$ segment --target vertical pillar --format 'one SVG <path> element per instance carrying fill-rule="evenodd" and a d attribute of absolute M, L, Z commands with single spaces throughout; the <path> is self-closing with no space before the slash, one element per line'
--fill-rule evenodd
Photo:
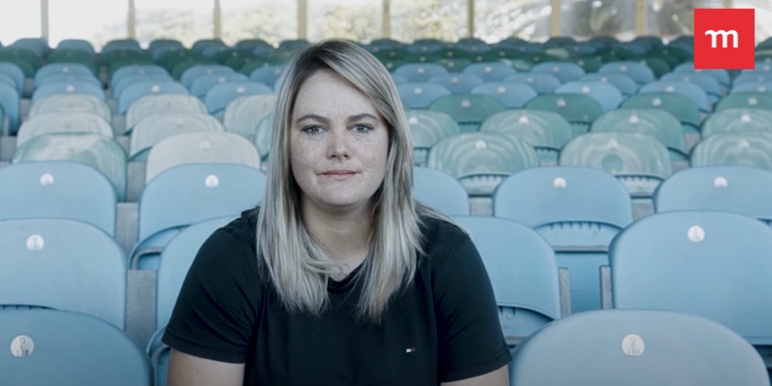
<path fill-rule="evenodd" d="M 48 0 L 40 0 L 41 14 L 41 36 L 44 40 L 48 41 L 50 36 L 49 25 L 49 4 Z"/>
<path fill-rule="evenodd" d="M 298 39 L 308 39 L 307 26 L 307 20 L 308 4 L 307 0 L 298 0 Z"/>
<path fill-rule="evenodd" d="M 647 0 L 636 0 L 636 36 L 642 36 L 646 34 L 647 26 L 646 27 L 647 17 Z"/>
<path fill-rule="evenodd" d="M 128 6 L 127 29 L 127 34 L 128 38 L 136 38 L 136 9 L 134 0 L 128 0 Z"/>
<path fill-rule="evenodd" d="M 213 23 L 213 35 L 215 39 L 222 39 L 222 21 L 221 0 L 214 0 Z"/>
<path fill-rule="evenodd" d="M 474 14 L 475 3 L 474 0 L 467 0 L 467 36 L 470 38 L 474 37 L 474 29 L 475 25 L 474 20 L 475 15 Z"/>
<path fill-rule="evenodd" d="M 561 0 L 551 0 L 551 36 L 560 36 L 562 32 L 561 25 L 561 15 L 562 9 L 561 10 L 562 3 L 561 5 Z"/>
<path fill-rule="evenodd" d="M 382 0 L 382 37 L 387 39 L 391 38 L 391 0 Z"/>

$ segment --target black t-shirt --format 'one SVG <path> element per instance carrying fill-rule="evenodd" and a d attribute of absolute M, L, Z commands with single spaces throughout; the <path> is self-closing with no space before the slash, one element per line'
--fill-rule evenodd
<path fill-rule="evenodd" d="M 231 363 L 246 363 L 244 385 L 296 386 L 321 385 L 435 385 L 485 374 L 506 365 L 511 357 L 501 331 L 493 292 L 482 261 L 470 238 L 455 225 L 437 219 L 426 219 L 423 228 L 425 256 L 421 257 L 413 284 L 393 299 L 379 326 L 356 318 L 356 307 L 361 286 L 355 271 L 340 282 L 330 280 L 328 288 L 330 305 L 318 316 L 300 312 L 292 312 L 283 307 L 269 279 L 261 278 L 257 265 L 255 238 L 256 211 L 247 211 L 238 219 L 218 230 L 204 243 L 188 273 L 163 339 L 172 348 L 202 358 Z"/>

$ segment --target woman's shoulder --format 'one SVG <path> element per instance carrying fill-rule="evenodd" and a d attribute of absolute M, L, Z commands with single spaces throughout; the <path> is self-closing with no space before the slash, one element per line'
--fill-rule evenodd
<path fill-rule="evenodd" d="M 428 211 L 420 214 L 420 225 L 419 227 L 422 239 L 422 248 L 426 256 L 430 258 L 438 258 L 446 256 L 463 244 L 470 241 L 469 235 L 459 225 L 454 222 L 452 218 L 433 211 Z"/>
<path fill-rule="evenodd" d="M 257 216 L 259 212 L 259 207 L 257 207 L 241 212 L 240 216 L 224 226 L 218 229 L 215 234 L 219 233 L 222 236 L 226 236 L 234 241 L 251 245 L 254 248 L 256 237 L 256 230 Z"/>

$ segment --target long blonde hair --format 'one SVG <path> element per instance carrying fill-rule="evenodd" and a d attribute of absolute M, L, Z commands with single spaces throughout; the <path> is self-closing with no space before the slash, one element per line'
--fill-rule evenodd
<path fill-rule="evenodd" d="M 308 78 L 319 70 L 332 70 L 370 98 L 389 128 L 389 145 L 386 175 L 382 184 L 375 194 L 372 218 L 371 253 L 361 268 L 362 290 L 357 312 L 361 318 L 375 322 L 380 321 L 391 299 L 412 282 L 421 250 L 420 220 L 423 213 L 437 217 L 436 212 L 415 203 L 412 196 L 413 168 L 413 153 L 411 135 L 399 95 L 387 70 L 375 57 L 354 43 L 332 40 L 311 46 L 302 51 L 288 64 L 278 93 L 275 113 L 266 192 L 257 220 L 257 246 L 259 266 L 267 272 L 282 302 L 288 309 L 318 314 L 323 311 L 328 301 L 327 288 L 330 272 L 337 267 L 307 231 L 303 223 L 300 207 L 300 190 L 293 176 L 290 163 L 288 130 L 291 125 L 292 109 L 299 89 Z"/>

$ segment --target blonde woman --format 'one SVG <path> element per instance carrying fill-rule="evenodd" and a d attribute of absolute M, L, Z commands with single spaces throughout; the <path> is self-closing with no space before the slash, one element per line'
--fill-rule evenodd
<path fill-rule="evenodd" d="M 511 358 L 501 331 L 491 286 L 478 252 L 467 235 L 444 216 L 413 201 L 411 189 L 413 164 L 410 133 L 398 94 L 386 69 L 373 56 L 351 42 L 329 41 L 304 49 L 288 66 L 277 99 L 266 195 L 261 207 L 244 212 L 241 217 L 213 234 L 202 246 L 186 278 L 164 338 L 172 350 L 168 376 L 169 386 L 312 385 L 459 385 L 504 386 L 508 383 L 507 365 Z"/>

